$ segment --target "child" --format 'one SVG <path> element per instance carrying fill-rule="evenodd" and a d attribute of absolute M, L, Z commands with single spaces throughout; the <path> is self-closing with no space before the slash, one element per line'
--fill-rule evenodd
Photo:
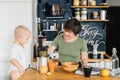
<path fill-rule="evenodd" d="M 9 77 L 13 80 L 18 80 L 18 79 L 24 72 L 27 67 L 26 62 L 26 55 L 25 57 L 26 54 L 24 48 L 24 46 L 27 42 L 31 35 L 31 34 L 28 28 L 24 26 L 20 25 L 19 26 L 15 28 L 14 33 L 15 40 L 12 46 L 11 51 L 10 57 L 10 61 L 9 72 L 8 70 L 9 74 Z"/>

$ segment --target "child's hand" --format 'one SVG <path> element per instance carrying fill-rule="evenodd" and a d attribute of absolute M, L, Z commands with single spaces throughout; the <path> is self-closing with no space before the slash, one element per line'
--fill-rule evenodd
<path fill-rule="evenodd" d="M 19 72 L 22 73 L 24 73 L 25 70 L 22 66 L 20 69 L 19 67 Z"/>

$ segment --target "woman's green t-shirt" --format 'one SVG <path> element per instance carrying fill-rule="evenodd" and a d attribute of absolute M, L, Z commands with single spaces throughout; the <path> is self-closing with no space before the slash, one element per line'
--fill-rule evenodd
<path fill-rule="evenodd" d="M 65 42 L 64 37 L 63 39 L 63 35 L 58 35 L 54 40 L 52 44 L 54 46 L 57 48 L 58 48 L 59 54 L 59 58 L 60 62 L 64 62 L 68 61 L 66 62 L 71 61 L 76 62 L 80 62 L 80 55 L 82 51 L 87 51 L 87 46 L 85 40 L 79 37 L 74 41 L 72 42 Z"/>

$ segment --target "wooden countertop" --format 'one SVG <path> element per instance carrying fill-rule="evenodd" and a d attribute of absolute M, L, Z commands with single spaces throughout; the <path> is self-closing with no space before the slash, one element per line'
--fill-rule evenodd
<path fill-rule="evenodd" d="M 19 79 L 20 80 L 120 80 L 120 77 L 108 77 L 94 76 L 93 75 L 88 78 L 84 77 L 84 75 L 78 75 L 73 73 L 69 73 L 63 70 L 59 67 L 59 68 L 56 69 L 55 73 L 53 73 L 50 75 L 49 76 L 45 74 L 42 74 L 32 69 L 28 69 Z"/>

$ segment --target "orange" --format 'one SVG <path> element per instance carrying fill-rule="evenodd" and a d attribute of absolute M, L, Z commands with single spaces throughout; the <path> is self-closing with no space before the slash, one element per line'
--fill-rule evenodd
<path fill-rule="evenodd" d="M 101 76 L 105 77 L 109 76 L 110 72 L 108 69 L 103 69 L 103 71 L 102 69 L 100 73 L 101 75 Z"/>

